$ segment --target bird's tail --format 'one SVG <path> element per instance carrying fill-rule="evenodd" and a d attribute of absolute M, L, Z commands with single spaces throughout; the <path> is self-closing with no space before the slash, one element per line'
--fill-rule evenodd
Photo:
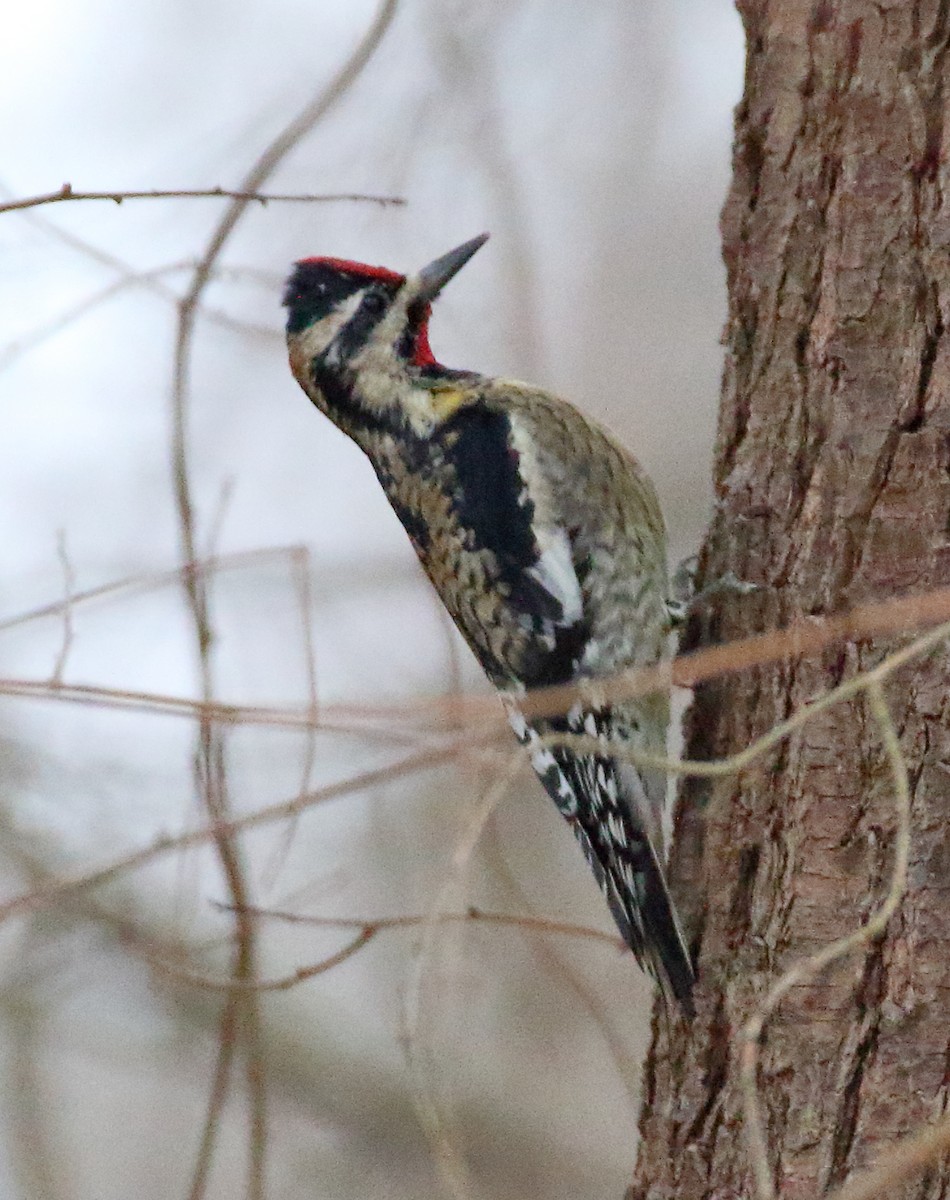
<path fill-rule="evenodd" d="M 581 822 L 571 821 L 572 826 L 594 874 L 604 893 L 619 931 L 642 967 L 655 978 L 667 1001 L 675 1000 L 689 1017 L 695 1015 L 692 994 L 695 976 L 691 958 L 667 884 L 663 866 L 649 837 L 629 831 L 623 842 L 590 837 L 590 831 Z"/>
<path fill-rule="evenodd" d="M 651 842 L 645 839 L 642 866 L 637 872 L 638 885 L 634 895 L 626 897 L 627 903 L 618 907 L 611 903 L 611 910 L 624 937 L 642 964 L 656 979 L 667 1000 L 674 998 L 690 1018 L 695 1013 L 692 997 L 695 975 L 691 957 L 666 880 L 665 871 Z M 637 911 L 630 917 L 631 900 Z"/>
<path fill-rule="evenodd" d="M 687 1014 L 692 1016 L 693 965 L 668 888 L 660 852 L 663 776 L 658 784 L 626 763 L 605 755 L 576 754 L 568 748 L 546 745 L 537 724 L 527 722 L 515 703 L 508 703 L 509 719 L 517 736 L 531 751 L 532 764 L 542 783 L 575 833 L 622 935 L 642 967 L 656 979 L 666 1000 L 676 1000 Z M 563 718 L 551 718 L 544 722 L 544 732 L 582 732 L 592 737 L 609 730 L 609 714 L 578 710 Z M 648 789 L 658 793 L 651 802 Z"/>

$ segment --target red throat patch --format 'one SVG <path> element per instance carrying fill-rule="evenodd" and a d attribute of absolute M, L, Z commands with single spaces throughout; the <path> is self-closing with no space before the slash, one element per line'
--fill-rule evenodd
<path fill-rule="evenodd" d="M 415 334 L 414 351 L 412 361 L 414 366 L 421 367 L 436 365 L 436 360 L 431 349 L 429 341 L 428 325 L 431 314 L 431 304 L 427 303 L 419 323 Z"/>

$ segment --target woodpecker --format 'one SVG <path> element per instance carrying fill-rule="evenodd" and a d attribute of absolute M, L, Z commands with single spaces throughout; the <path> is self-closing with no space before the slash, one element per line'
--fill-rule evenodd
<path fill-rule="evenodd" d="M 663 519 L 653 486 L 637 462 L 614 438 L 565 400 L 523 383 L 445 367 L 432 356 L 428 331 L 432 301 L 487 239 L 487 233 L 466 242 L 412 275 L 326 256 L 298 261 L 285 289 L 288 349 L 292 372 L 310 400 L 365 452 L 431 583 L 488 677 L 500 692 L 516 736 L 527 746 L 537 775 L 576 835 L 624 940 L 664 993 L 692 1013 L 693 966 L 665 880 L 661 854 L 665 778 L 612 756 L 611 742 L 663 754 L 669 717 L 667 696 L 656 695 L 610 706 L 596 700 L 596 680 L 623 669 L 655 663 L 665 652 L 672 624 Z M 571 682 L 585 685 L 584 696 L 563 717 L 525 717 L 519 701 L 530 688 Z M 603 753 L 579 753 L 549 743 L 546 734 L 583 732 L 603 742 Z"/>

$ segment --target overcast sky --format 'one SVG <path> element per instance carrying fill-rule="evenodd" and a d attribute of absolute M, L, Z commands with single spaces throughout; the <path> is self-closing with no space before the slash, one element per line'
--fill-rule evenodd
<path fill-rule="evenodd" d="M 271 206 L 250 210 L 226 246 L 205 302 L 230 322 L 200 316 L 191 372 L 189 450 L 200 547 L 261 554 L 219 576 L 213 594 L 218 694 L 239 703 L 303 705 L 308 675 L 299 590 L 285 546 L 309 548 L 311 621 L 321 701 L 365 704 L 438 695 L 455 676 L 477 691 L 481 680 L 439 615 L 404 536 L 360 454 L 307 404 L 286 368 L 278 294 L 292 260 L 327 253 L 411 270 L 485 228 L 493 237 L 441 298 L 431 327 L 434 352 L 446 363 L 530 380 L 556 390 L 614 429 L 651 470 L 665 505 L 675 556 L 696 549 L 707 516 L 725 301 L 716 222 L 728 182 L 732 110 L 742 82 L 740 22 L 727 0 L 602 0 L 586 6 L 547 0 L 406 0 L 360 80 L 266 184 L 269 191 L 400 195 L 406 205 Z M 194 642 L 178 589 L 155 578 L 180 562 L 171 470 L 169 399 L 176 310 L 162 287 L 180 295 L 223 207 L 218 200 L 56 205 L 0 220 L 0 621 L 61 597 L 67 585 L 74 593 L 133 575 L 153 583 L 74 610 L 64 680 L 186 697 L 196 691 Z M 11 197 L 56 190 L 235 186 L 268 142 L 341 66 L 377 10 L 364 0 L 271 0 L 267 5 L 54 0 L 9 6 L 0 50 L 1 186 Z M 441 967 L 445 992 L 432 1020 L 444 1102 L 458 1120 L 477 1194 L 572 1196 L 582 1180 L 619 1195 L 632 1150 L 635 1080 L 648 994 L 633 964 L 594 947 L 565 950 L 574 982 L 523 941 L 455 942 Z M 154 993 L 151 973 L 95 923 L 70 912 L 21 929 L 5 945 L 9 995 L 43 1014 L 38 1045 L 0 1013 L 0 1045 L 8 1072 L 25 1061 L 35 1073 L 44 1157 L 24 1152 L 22 1113 L 8 1094 L 5 1195 L 57 1200 L 57 1169 L 62 1196 L 184 1195 L 212 1061 L 213 1038 L 191 998 Z M 388 1161 L 374 1156 L 361 1121 L 384 1123 L 406 1197 L 443 1195 L 417 1122 L 398 1036 L 409 940 L 362 957 L 269 1009 L 281 1132 L 272 1149 L 273 1195 L 355 1197 L 377 1192 Z M 18 842 L 55 871 L 73 870 L 196 820 L 190 723 L 147 714 L 5 699 L 0 730 Z M 276 870 L 283 834 L 249 843 L 256 898 L 345 913 L 424 908 L 437 893 L 488 768 L 481 764 L 323 810 L 302 822 Z M 532 792 L 502 805 L 458 902 L 491 900 L 609 928 L 609 918 L 555 812 Z M 225 894 L 207 855 L 131 877 L 114 900 L 156 939 L 222 937 L 229 926 L 207 903 Z M 233 802 L 240 812 L 295 794 L 307 756 L 300 738 L 253 729 L 230 739 Z M 64 648 L 60 617 L 0 630 L 0 676 L 48 680 Z M 309 780 L 318 784 L 394 759 L 394 744 L 321 735 Z M 273 932 L 272 967 L 278 974 L 335 947 Z M 238 1194 L 244 1161 L 235 1148 L 209 1194 Z M 226 1146 L 241 1147 L 241 1105 L 227 1119 Z M 630 1118 L 604 1130 L 601 1108 Z"/>

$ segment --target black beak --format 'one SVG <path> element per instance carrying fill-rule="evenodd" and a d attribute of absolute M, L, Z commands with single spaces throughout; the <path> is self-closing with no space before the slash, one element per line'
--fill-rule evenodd
<path fill-rule="evenodd" d="M 489 233 L 483 233 L 441 256 L 422 269 L 417 276 L 419 283 L 418 297 L 426 301 L 434 300 L 446 283 L 450 281 L 488 239 Z"/>

